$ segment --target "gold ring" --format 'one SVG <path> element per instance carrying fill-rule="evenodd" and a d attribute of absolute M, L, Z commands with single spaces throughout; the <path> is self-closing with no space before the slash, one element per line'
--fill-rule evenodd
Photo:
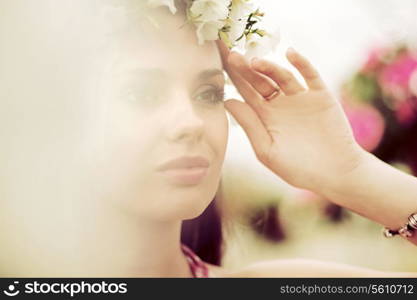
<path fill-rule="evenodd" d="M 266 96 L 264 96 L 265 100 L 269 101 L 275 97 L 280 93 L 280 89 L 278 86 L 274 87 L 274 90 L 271 92 L 272 93 Z"/>

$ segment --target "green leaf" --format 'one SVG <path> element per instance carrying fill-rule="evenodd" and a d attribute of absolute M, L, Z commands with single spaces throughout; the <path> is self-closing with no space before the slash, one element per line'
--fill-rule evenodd
<path fill-rule="evenodd" d="M 369 76 L 361 73 L 357 73 L 353 78 L 352 81 L 348 84 L 348 88 L 351 93 L 354 97 L 369 103 L 373 102 L 376 98 L 380 97 L 381 93 L 379 85 L 374 77 Z"/>

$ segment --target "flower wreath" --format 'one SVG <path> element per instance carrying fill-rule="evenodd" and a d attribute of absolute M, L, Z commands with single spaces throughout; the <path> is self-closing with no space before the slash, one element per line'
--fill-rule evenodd
<path fill-rule="evenodd" d="M 254 9 L 254 5 L 251 0 L 182 0 L 186 5 L 186 11 L 187 21 L 195 25 L 198 42 L 200 45 L 207 41 L 222 40 L 230 49 L 236 47 L 245 50 L 246 56 L 250 57 L 257 56 L 262 56 L 274 49 L 279 42 L 279 38 L 278 34 L 271 34 L 265 30 L 257 27 L 265 14 L 258 9 Z M 178 12 L 174 0 L 147 0 L 147 5 L 151 7 L 157 7 L 164 6 L 168 7 L 172 14 Z"/>

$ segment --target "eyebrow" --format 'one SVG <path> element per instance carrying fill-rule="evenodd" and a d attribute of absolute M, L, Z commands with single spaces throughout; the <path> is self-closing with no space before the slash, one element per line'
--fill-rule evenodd
<path fill-rule="evenodd" d="M 198 78 L 201 80 L 205 80 L 210 78 L 213 77 L 218 76 L 222 76 L 224 79 L 224 74 L 222 70 L 218 69 L 208 69 L 203 71 L 198 74 Z"/>

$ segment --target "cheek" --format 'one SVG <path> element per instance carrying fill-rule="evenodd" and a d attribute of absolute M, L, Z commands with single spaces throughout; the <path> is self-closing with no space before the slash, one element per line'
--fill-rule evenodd
<path fill-rule="evenodd" d="M 220 165 L 222 165 L 224 158 L 226 150 L 228 138 L 228 122 L 225 110 L 222 106 L 222 111 L 215 115 L 213 119 L 211 119 L 207 127 L 207 133 L 209 142 L 215 154 L 216 158 Z"/>
<path fill-rule="evenodd" d="M 135 122 L 130 122 L 126 119 L 117 119 L 119 121 L 109 122 L 103 132 L 103 136 L 102 141 L 94 146 L 92 157 L 95 163 L 94 168 L 97 192 L 101 196 L 107 198 L 112 201 L 124 201 L 120 199 L 136 198 L 144 186 L 146 186 L 147 174 L 151 167 L 149 158 L 155 145 L 154 141 L 158 139 L 156 129 L 152 130 L 145 130 L 150 127 L 148 123 L 139 120 L 146 120 L 146 118 L 139 118 Z"/>

